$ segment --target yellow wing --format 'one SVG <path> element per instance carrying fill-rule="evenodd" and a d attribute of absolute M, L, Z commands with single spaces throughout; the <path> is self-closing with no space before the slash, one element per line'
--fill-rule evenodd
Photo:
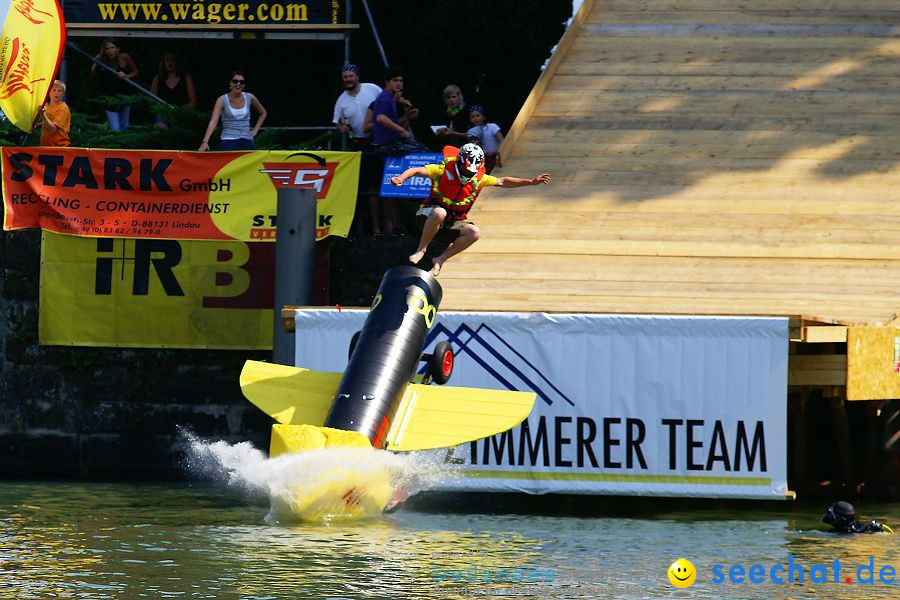
<path fill-rule="evenodd" d="M 398 451 L 422 450 L 454 446 L 503 432 L 521 423 L 529 414 L 536 398 L 535 393 L 417 384 L 411 382 L 407 386 L 387 436 L 386 449 Z M 342 375 L 256 361 L 247 361 L 241 373 L 240 384 L 245 397 L 279 423 L 297 425 L 305 424 L 321 426 L 326 418 Z"/>
<path fill-rule="evenodd" d="M 536 398 L 536 393 L 432 385 L 408 384 L 388 435 L 386 449 L 398 451 L 422 450 L 454 446 L 503 432 L 521 423 L 530 413 Z"/>
<path fill-rule="evenodd" d="M 300 424 L 323 425 L 342 377 L 341 373 L 325 372 L 256 361 L 246 361 L 240 376 L 240 386 L 245 397 L 264 412 L 280 423 L 287 424 Z"/>

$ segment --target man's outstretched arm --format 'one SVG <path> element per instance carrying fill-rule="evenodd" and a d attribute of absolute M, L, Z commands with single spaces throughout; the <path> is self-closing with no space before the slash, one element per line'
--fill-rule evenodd
<path fill-rule="evenodd" d="M 393 176 L 390 181 L 393 186 L 398 187 L 402 185 L 402 183 L 411 177 L 415 176 L 428 177 L 427 170 L 423 167 L 410 167 L 398 176 Z"/>
<path fill-rule="evenodd" d="M 508 176 L 497 178 L 497 186 L 502 187 L 512 188 L 532 185 L 545 184 L 549 184 L 551 179 L 550 175 L 546 173 L 543 173 L 533 178 L 527 179 Z"/>

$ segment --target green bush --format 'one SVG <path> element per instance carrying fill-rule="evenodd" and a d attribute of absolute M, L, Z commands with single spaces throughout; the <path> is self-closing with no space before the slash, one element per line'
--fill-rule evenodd
<path fill-rule="evenodd" d="M 203 111 L 186 106 L 173 107 L 158 102 L 146 96 L 121 94 L 113 96 L 102 96 L 86 100 L 87 113 L 73 111 L 70 132 L 71 146 L 93 148 L 169 150 L 197 150 L 203 137 L 211 115 L 211 111 Z M 340 134 L 335 130 L 323 132 L 312 137 L 308 131 L 269 129 L 264 128 L 256 139 L 256 148 L 264 150 L 326 149 L 330 140 L 334 150 L 340 150 Z M 138 116 L 138 122 L 154 122 L 158 115 L 170 126 L 163 128 L 150 124 L 133 125 L 126 131 L 113 132 L 109 130 L 103 111 L 105 107 L 117 108 L 126 105 L 132 106 L 132 120 Z M 39 145 L 40 128 L 29 134 L 20 131 L 4 118 L 0 123 L 0 145 L 10 146 Z M 215 145 L 216 133 L 213 137 L 213 149 Z"/>

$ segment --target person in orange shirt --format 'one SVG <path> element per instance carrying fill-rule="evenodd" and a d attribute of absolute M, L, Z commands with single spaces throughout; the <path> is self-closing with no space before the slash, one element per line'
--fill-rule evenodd
<path fill-rule="evenodd" d="M 49 93 L 50 101 L 41 108 L 41 127 L 40 146 L 47 146 L 67 147 L 71 145 L 69 135 L 71 116 L 68 105 L 62 100 L 66 87 L 63 82 L 55 80 Z"/>

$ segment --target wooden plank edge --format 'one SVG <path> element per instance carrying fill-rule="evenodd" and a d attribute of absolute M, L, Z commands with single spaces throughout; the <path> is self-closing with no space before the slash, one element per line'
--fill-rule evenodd
<path fill-rule="evenodd" d="M 578 12 L 573 17 L 551 57 L 547 66 L 541 74 L 522 106 L 500 147 L 500 151 L 504 157 L 511 157 L 518 139 L 523 132 L 555 73 L 568 53 L 594 6 L 594 0 L 584 0 Z"/>
<path fill-rule="evenodd" d="M 337 305 L 327 306 L 293 306 L 287 305 L 282 307 L 281 311 L 282 327 L 282 331 L 286 333 L 295 333 L 295 311 L 299 309 L 336 310 L 339 312 L 345 311 L 370 310 L 370 307 L 345 307 Z"/>
<path fill-rule="evenodd" d="M 804 343 L 838 343 L 847 342 L 848 328 L 845 326 L 811 326 L 811 327 L 801 327 L 801 334 L 799 339 L 793 339 L 790 341 L 798 341 Z"/>

